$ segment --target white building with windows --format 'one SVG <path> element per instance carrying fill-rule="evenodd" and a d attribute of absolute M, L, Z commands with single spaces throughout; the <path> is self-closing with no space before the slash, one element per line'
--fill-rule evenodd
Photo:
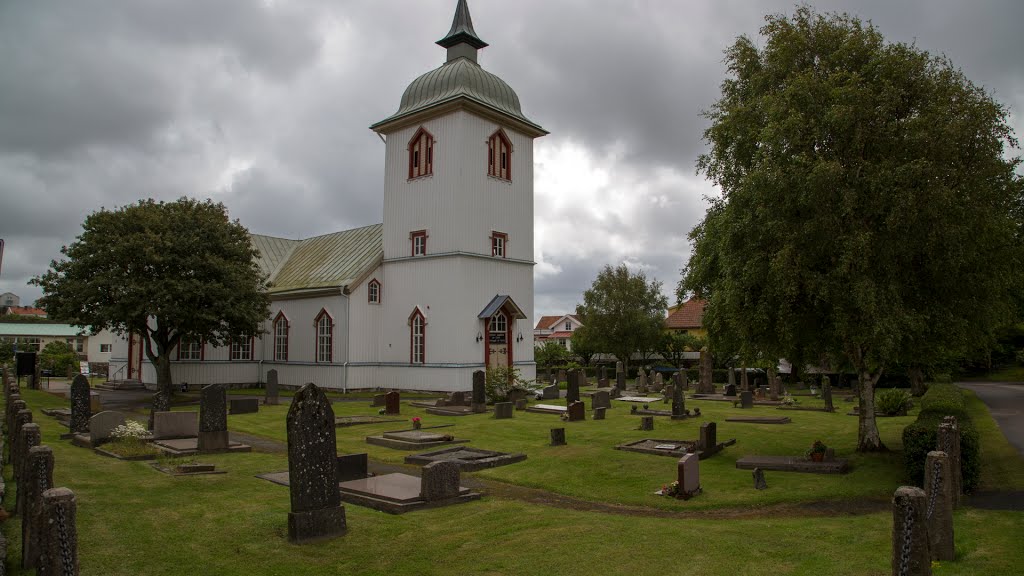
<path fill-rule="evenodd" d="M 262 334 L 220 349 L 197 342 L 183 344 L 175 355 L 171 370 L 175 382 L 250 384 L 264 382 L 267 370 L 277 369 L 281 384 L 300 385 L 310 381 L 329 388 L 389 388 L 427 390 L 469 390 L 472 372 L 488 366 L 515 366 L 529 379 L 535 376 L 531 325 L 527 314 L 533 307 L 533 140 L 548 133 L 522 113 L 518 96 L 504 81 L 480 67 L 477 51 L 487 46 L 475 33 L 466 1 L 459 0 L 451 29 L 437 44 L 448 50 L 445 63 L 413 81 L 402 96 L 398 112 L 369 127 L 386 141 L 383 223 L 302 240 L 253 235 L 263 269 L 271 278 L 272 311 Z M 124 378 L 155 384 L 155 374 L 136 336 L 116 344 L 110 373 L 121 370 Z"/>

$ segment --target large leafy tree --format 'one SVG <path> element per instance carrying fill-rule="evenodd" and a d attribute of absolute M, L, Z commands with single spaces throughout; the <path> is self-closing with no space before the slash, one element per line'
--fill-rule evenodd
<path fill-rule="evenodd" d="M 54 341 L 47 344 L 39 354 L 39 364 L 46 369 L 51 370 L 56 376 L 63 376 L 71 370 L 77 373 L 79 366 L 80 358 L 72 345 L 65 342 Z"/>
<path fill-rule="evenodd" d="M 223 204 L 186 198 L 169 203 L 146 200 L 114 210 L 102 209 L 86 217 L 81 236 L 60 251 L 67 258 L 51 262 L 50 270 L 31 281 L 45 292 L 41 302 L 50 317 L 97 330 L 106 328 L 120 335 L 135 334 L 142 336 L 145 353 L 156 368 L 158 393 L 155 409 L 167 409 L 171 392 L 170 354 L 183 338 L 204 341 L 215 346 L 258 333 L 270 310 L 265 278 L 255 260 L 257 255 L 246 230 L 239 222 L 230 220 Z"/>
<path fill-rule="evenodd" d="M 692 334 L 675 331 L 662 332 L 658 344 L 658 353 L 668 362 L 677 368 L 682 368 L 685 358 L 686 352 L 700 352 L 706 345 L 705 340 Z"/>
<path fill-rule="evenodd" d="M 561 344 L 554 341 L 547 341 L 542 345 L 535 345 L 534 354 L 535 360 L 539 366 L 549 369 L 558 365 L 565 364 L 569 359 L 569 351 Z"/>
<path fill-rule="evenodd" d="M 1019 159 L 1004 157 L 1004 146 L 1015 146 L 1005 109 L 943 58 L 935 57 L 911 45 L 887 43 L 875 28 L 847 15 L 820 15 L 803 6 L 792 16 L 767 16 L 762 49 L 743 36 L 725 51 L 728 74 L 719 100 L 705 113 L 712 123 L 703 136 L 710 146 L 697 165 L 723 191 L 691 234 L 694 250 L 679 289 L 697 291 L 710 302 L 703 318 L 712 336 L 747 358 L 781 357 L 813 363 L 824 357 L 853 367 L 858 374 L 860 413 L 858 447 L 862 452 L 883 449 L 874 418 L 874 387 L 885 369 L 897 363 L 926 365 L 983 338 L 1015 313 L 1014 293 L 1020 293 L 1022 185 L 1015 172 Z"/>
<path fill-rule="evenodd" d="M 588 339 L 596 350 L 612 354 L 628 368 L 629 360 L 634 352 L 656 349 L 664 321 L 664 312 L 667 307 L 667 299 L 661 293 L 661 283 L 655 280 L 648 282 L 645 274 L 641 271 L 634 274 L 624 264 L 616 267 L 605 266 L 594 281 L 590 289 L 585 291 L 583 304 L 578 305 L 576 313 L 587 332 Z"/>

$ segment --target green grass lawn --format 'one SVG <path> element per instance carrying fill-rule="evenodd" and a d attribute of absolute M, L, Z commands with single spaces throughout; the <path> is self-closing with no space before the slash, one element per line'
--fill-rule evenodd
<path fill-rule="evenodd" d="M 256 453 L 202 456 L 228 474 L 177 479 L 154 471 L 147 463 L 111 460 L 57 439 L 61 428 L 38 409 L 66 405 L 66 401 L 43 392 L 22 391 L 43 431 L 43 441 L 55 449 L 55 483 L 77 492 L 80 556 L 83 575 L 413 574 L 642 575 L 680 574 L 823 575 L 889 575 L 891 512 L 829 517 L 798 517 L 793 512 L 742 519 L 711 519 L 701 515 L 665 518 L 577 511 L 488 496 L 475 503 L 393 516 L 347 504 L 348 535 L 322 544 L 295 546 L 286 541 L 287 489 L 253 477 L 258 473 L 287 469 L 285 455 Z M 471 446 L 527 452 L 527 461 L 481 473 L 488 478 L 543 488 L 584 499 L 684 511 L 717 508 L 721 515 L 778 502 L 809 502 L 838 499 L 887 499 L 902 481 L 901 455 L 855 456 L 856 417 L 844 416 L 849 404 L 838 403 L 839 413 L 785 412 L 765 407 L 743 412 L 726 403 L 688 401 L 688 407 L 700 406 L 705 418 L 677 423 L 658 417 L 653 435 L 633 430 L 639 422 L 618 401 L 605 422 L 563 423 L 555 416 L 517 412 L 513 420 L 495 421 L 488 416 L 440 418 L 402 404 L 403 417 L 421 416 L 426 426 L 454 422 L 451 433 L 472 439 Z M 955 515 L 958 560 L 936 568 L 936 575 L 1011 575 L 1024 563 L 1024 514 L 962 508 Z M 700 465 L 704 494 L 685 503 L 648 494 L 674 475 L 674 459 L 615 451 L 611 445 L 634 437 L 695 438 L 700 421 L 718 421 L 720 440 L 736 436 L 738 444 Z M 769 490 L 753 491 L 750 472 L 731 468 L 738 455 L 800 452 L 818 437 L 855 461 L 854 473 L 840 477 L 767 472 Z M 1012 452 L 978 400 L 968 402 L 984 445 L 983 483 L 1022 489 L 1024 463 Z M 373 459 L 398 463 L 406 453 L 365 444 L 363 436 L 400 427 L 396 423 L 338 428 L 339 451 L 369 453 Z M 286 407 L 261 407 L 260 414 L 229 416 L 230 429 L 283 440 Z M 781 426 L 727 424 L 724 416 L 739 413 L 790 416 L 795 423 Z M 879 419 L 885 444 L 898 450 L 900 428 L 914 417 Z M 11 559 L 19 557 L 18 518 L 4 524 Z M 570 446 L 547 448 L 549 427 L 566 426 Z M 334 403 L 337 415 L 377 413 L 366 403 Z M 15 486 L 9 482 L 5 505 L 12 506 Z M 29 574 L 12 561 L 8 565 L 10 574 Z"/>

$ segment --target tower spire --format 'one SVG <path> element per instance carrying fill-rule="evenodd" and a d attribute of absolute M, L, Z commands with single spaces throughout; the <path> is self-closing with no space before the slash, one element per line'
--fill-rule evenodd
<path fill-rule="evenodd" d="M 465 57 L 475 62 L 477 61 L 477 50 L 489 45 L 478 37 L 473 27 L 472 21 L 468 7 L 467 0 L 459 0 L 456 9 L 451 28 L 445 37 L 435 43 L 448 49 L 447 62 L 460 57 Z"/>

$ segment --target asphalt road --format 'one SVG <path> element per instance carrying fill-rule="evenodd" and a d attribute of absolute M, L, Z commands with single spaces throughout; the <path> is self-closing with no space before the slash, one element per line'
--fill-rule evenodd
<path fill-rule="evenodd" d="M 1024 456 L 1024 383 L 976 382 L 960 382 L 957 386 L 974 391 L 981 400 L 987 405 L 991 414 L 1010 443 Z"/>

